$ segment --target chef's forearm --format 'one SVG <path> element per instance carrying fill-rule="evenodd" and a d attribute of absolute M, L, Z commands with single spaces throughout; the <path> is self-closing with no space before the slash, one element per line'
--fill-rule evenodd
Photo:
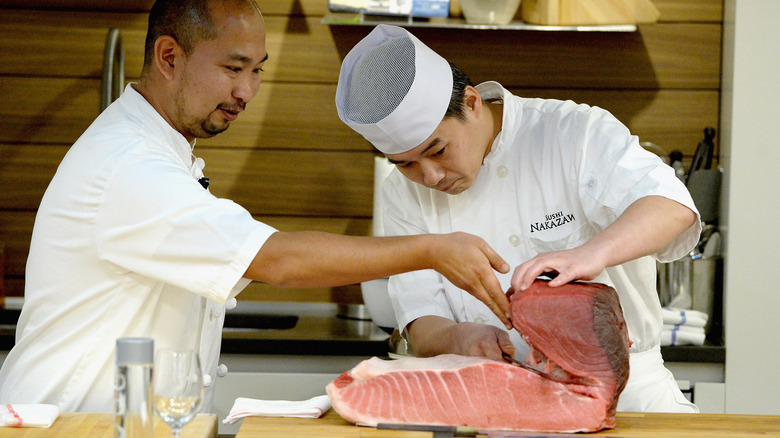
<path fill-rule="evenodd" d="M 416 357 L 429 357 L 441 354 L 455 352 L 452 344 L 453 338 L 448 333 L 457 323 L 446 318 L 435 316 L 423 316 L 412 321 L 407 327 L 406 331 L 408 336 L 408 340 Z"/>
<path fill-rule="evenodd" d="M 648 196 L 639 199 L 629 206 L 617 220 L 581 247 L 595 256 L 601 258 L 604 266 L 615 266 L 662 250 L 672 242 L 683 232 L 694 224 L 698 216 L 689 208 L 675 201 L 659 196 Z"/>
<path fill-rule="evenodd" d="M 378 238 L 349 236 L 313 231 L 302 232 L 276 232 L 265 242 L 243 277 L 285 287 L 320 287 L 352 284 L 413 270 L 429 268 L 433 265 L 430 240 L 427 235 Z"/>
<path fill-rule="evenodd" d="M 509 304 L 494 271 L 509 272 L 509 266 L 483 239 L 467 233 L 433 234 L 387 237 L 361 237 L 309 231 L 305 232 L 276 232 L 268 238 L 246 271 L 243 277 L 286 287 L 320 287 L 352 284 L 406 272 L 427 269 L 435 269 L 454 284 L 470 293 L 487 305 L 509 329 Z"/>

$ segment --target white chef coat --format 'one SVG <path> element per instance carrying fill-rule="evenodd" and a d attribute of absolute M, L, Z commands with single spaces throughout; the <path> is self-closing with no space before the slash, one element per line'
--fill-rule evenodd
<path fill-rule="evenodd" d="M 250 282 L 241 277 L 267 238 L 277 230 L 253 219 L 249 212 L 230 200 L 216 198 L 198 183 L 205 162 L 192 154 L 193 145 L 169 125 L 130 84 L 120 98 L 104 111 L 68 151 L 44 195 L 36 217 L 26 271 L 25 301 L 17 327 L 16 343 L 0 371 L 0 403 L 52 403 L 64 411 L 109 412 L 114 410 L 115 341 L 121 337 L 153 337 L 156 349 L 171 348 L 199 349 L 204 373 L 213 381 L 217 368 L 225 306 Z M 213 393 L 213 385 L 207 388 L 207 408 Z"/>
<path fill-rule="evenodd" d="M 383 217 L 386 235 L 468 232 L 482 237 L 513 267 L 543 252 L 574 248 L 584 243 L 607 227 L 635 201 L 649 195 L 664 196 L 697 211 L 687 189 L 675 176 L 674 171 L 655 155 L 643 149 L 625 126 L 605 110 L 567 101 L 522 98 L 513 95 L 496 82 L 486 82 L 476 87 L 484 100 L 503 100 L 503 125 L 471 188 L 457 195 L 450 195 L 412 182 L 395 169 L 383 183 Z M 702 225 L 697 222 L 659 253 L 608 268 L 594 280 L 613 286 L 618 291 L 628 328 L 632 354 L 656 349 L 660 360 L 661 309 L 655 286 L 656 260 L 670 261 L 685 255 L 697 242 Z M 389 291 L 399 328 L 422 316 L 437 315 L 457 322 L 470 321 L 505 327 L 488 307 L 432 270 L 425 270 L 391 276 Z M 517 332 L 513 329 L 509 334 L 520 359 L 529 349 Z M 497 275 L 504 290 L 508 290 L 512 272 Z"/>

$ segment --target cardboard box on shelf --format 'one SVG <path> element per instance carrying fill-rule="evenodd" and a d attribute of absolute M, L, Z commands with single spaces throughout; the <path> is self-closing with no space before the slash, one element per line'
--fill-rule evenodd
<path fill-rule="evenodd" d="M 656 22 L 661 14 L 651 0 L 522 0 L 521 5 L 521 19 L 529 24 L 548 25 L 610 25 L 648 23 Z"/>

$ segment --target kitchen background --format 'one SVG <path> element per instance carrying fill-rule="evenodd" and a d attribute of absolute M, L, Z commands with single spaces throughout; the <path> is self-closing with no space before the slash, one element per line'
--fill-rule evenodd
<path fill-rule="evenodd" d="M 776 76 L 756 77 L 728 64 L 733 61 L 745 62 L 747 71 L 777 72 L 780 35 L 767 23 L 780 18 L 776 2 L 733 0 L 653 0 L 661 14 L 657 23 L 637 25 L 637 32 L 563 32 L 434 28 L 412 28 L 415 34 L 470 75 L 474 83 L 495 79 L 519 95 L 569 99 L 607 108 L 645 142 L 655 143 L 666 151 L 680 150 L 687 166 L 706 126 L 717 128 L 715 160 L 735 167 L 733 175 L 725 174 L 731 196 L 746 194 L 736 202 L 724 203 L 723 215 L 733 226 L 730 232 L 740 240 L 731 247 L 735 266 L 726 258 L 727 326 L 726 382 L 739 382 L 724 386 L 726 412 L 780 414 L 780 386 L 776 372 L 780 349 L 777 341 L 756 343 L 769 332 L 778 332 L 780 324 L 760 316 L 769 308 L 780 309 L 777 294 L 764 297 L 773 285 L 763 278 L 777 269 L 777 235 L 758 234 L 777 220 L 777 175 L 759 178 L 750 170 L 770 172 L 770 163 L 780 164 L 770 142 L 779 139 L 776 104 L 755 114 L 749 109 L 766 96 L 752 87 L 769 83 L 765 89 L 780 99 Z M 260 220 L 286 231 L 313 229 L 356 235 L 370 234 L 373 196 L 373 152 L 369 144 L 339 121 L 333 104 L 341 57 L 371 28 L 322 24 L 328 12 L 326 0 L 259 0 L 267 23 L 269 57 L 258 96 L 225 134 L 198 143 L 196 153 L 206 159 L 212 194 L 236 200 Z M 0 245 L 4 246 L 4 273 L 0 280 L 7 296 L 23 296 L 24 268 L 35 212 L 44 191 L 63 155 L 99 112 L 104 41 L 109 28 L 120 28 L 125 52 L 127 81 L 135 80 L 140 72 L 149 0 L 0 0 L 0 194 Z M 283 289 L 255 283 L 242 292 L 241 300 L 361 303 L 360 286 L 312 289 Z M 775 367 L 753 363 L 759 353 Z M 765 36 L 754 30 L 754 23 L 766 23 Z M 765 136 L 750 127 L 757 123 L 772 136 Z M 752 55 L 735 56 L 737 47 Z M 740 84 L 752 92 L 739 94 Z"/>

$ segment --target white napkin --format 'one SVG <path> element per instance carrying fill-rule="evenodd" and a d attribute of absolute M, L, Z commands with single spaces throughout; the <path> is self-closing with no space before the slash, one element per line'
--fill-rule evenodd
<path fill-rule="evenodd" d="M 0 427 L 6 426 L 9 427 L 36 427 L 49 428 L 58 417 L 59 413 L 59 409 L 57 405 L 43 404 L 0 404 Z"/>
<path fill-rule="evenodd" d="M 289 417 L 310 418 L 318 418 L 324 414 L 332 406 L 327 395 L 321 395 L 302 401 L 272 400 L 261 400 L 245 398 L 237 398 L 228 416 L 223 421 L 224 424 L 232 424 L 242 418 L 249 416 Z"/>
<path fill-rule="evenodd" d="M 667 307 L 662 308 L 663 322 L 664 324 L 677 325 L 684 325 L 696 327 L 705 327 L 708 319 L 708 314 L 700 311 Z"/>

